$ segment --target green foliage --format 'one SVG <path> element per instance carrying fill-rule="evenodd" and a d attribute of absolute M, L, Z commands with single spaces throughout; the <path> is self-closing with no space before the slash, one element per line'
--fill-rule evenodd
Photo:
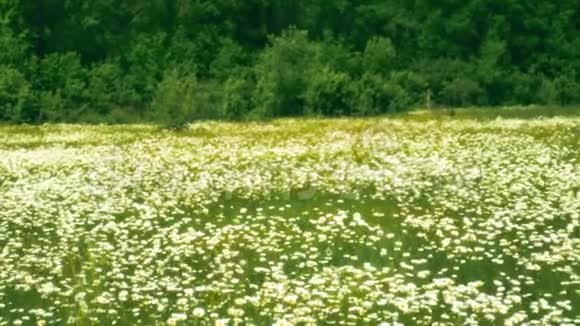
<path fill-rule="evenodd" d="M 484 92 L 478 83 L 478 82 L 468 78 L 458 78 L 446 83 L 441 93 L 442 98 L 445 104 L 456 106 L 481 105 L 484 104 Z"/>
<path fill-rule="evenodd" d="M 220 49 L 216 55 L 210 66 L 210 73 L 212 77 L 221 80 L 226 80 L 230 76 L 241 73 L 248 65 L 249 60 L 248 57 L 248 53 L 237 43 L 229 39 L 224 40 Z"/>
<path fill-rule="evenodd" d="M 32 95 L 29 83 L 19 71 L 4 65 L 0 65 L 0 120 L 5 120 L 13 122 L 19 122 L 28 118 L 27 114 L 31 106 Z"/>
<path fill-rule="evenodd" d="M 86 92 L 87 84 L 87 69 L 81 64 L 80 57 L 74 53 L 57 54 L 55 53 L 42 58 L 39 63 L 37 80 L 41 101 L 41 114 L 43 118 L 56 121 L 77 121 L 81 119 L 87 104 Z"/>
<path fill-rule="evenodd" d="M 367 73 L 356 83 L 356 106 L 355 104 L 356 113 L 362 115 L 373 115 L 398 111 L 406 107 L 409 103 L 409 99 L 405 90 L 398 85 L 389 81 L 380 75 Z"/>
<path fill-rule="evenodd" d="M 17 36 L 10 30 L 0 24 L 0 64 L 4 65 L 8 65 L 16 67 L 23 64 L 27 60 L 29 55 L 28 50 L 29 50 L 28 46 L 24 40 L 23 36 Z"/>
<path fill-rule="evenodd" d="M 554 81 L 547 78 L 543 78 L 537 93 L 537 100 L 542 104 L 547 104 L 549 105 L 558 104 L 559 100 L 559 92 Z"/>
<path fill-rule="evenodd" d="M 166 46 L 167 38 L 165 33 L 158 33 L 156 34 L 139 34 L 132 43 L 128 51 L 122 58 L 121 63 L 127 73 L 123 81 L 125 87 L 122 92 L 120 101 L 125 105 L 139 107 L 145 106 L 152 101 L 158 82 L 162 77 L 165 69 L 166 53 Z"/>
<path fill-rule="evenodd" d="M 554 81 L 555 86 L 559 93 L 558 96 L 558 105 L 569 105 L 577 103 L 580 103 L 580 81 L 573 72 L 563 75 L 557 76 Z"/>
<path fill-rule="evenodd" d="M 425 97 L 428 91 L 428 83 L 424 77 L 419 74 L 412 71 L 396 71 L 391 74 L 390 79 L 393 84 L 397 85 L 402 88 L 408 97 L 409 104 L 425 104 Z"/>
<path fill-rule="evenodd" d="M 450 103 L 444 103 L 446 97 L 443 93 L 444 88 L 448 86 L 454 80 L 458 78 L 468 78 L 468 76 L 475 76 L 474 72 L 475 68 L 467 63 L 459 60 L 451 59 L 438 59 L 434 60 L 422 60 L 416 64 L 412 69 L 422 76 L 427 82 L 428 86 L 432 91 L 434 95 L 434 100 L 439 103 L 448 104 Z"/>
<path fill-rule="evenodd" d="M 198 120 L 211 119 L 223 119 L 225 115 L 223 101 L 223 85 L 215 80 L 206 80 L 198 83 L 198 87 L 194 95 L 195 98 L 198 104 L 194 119 Z"/>
<path fill-rule="evenodd" d="M 325 35 L 325 37 L 322 41 L 318 42 L 318 47 L 317 51 L 318 55 L 316 59 L 320 63 L 319 66 L 323 68 L 325 67 L 329 67 L 333 70 L 343 72 L 352 75 L 357 75 L 361 68 L 360 53 L 354 51 L 341 39 L 339 39 L 330 35 Z"/>
<path fill-rule="evenodd" d="M 304 95 L 307 85 L 308 72 L 312 69 L 313 61 L 316 57 L 317 49 L 316 44 L 310 41 L 305 31 L 290 29 L 278 37 L 272 39 L 271 44 L 262 54 L 256 67 L 257 85 L 254 98 L 256 107 L 253 113 L 259 116 L 270 117 L 297 115 L 304 114 Z"/>
<path fill-rule="evenodd" d="M 480 57 L 472 64 L 476 66 L 474 75 L 469 75 L 474 78 L 478 83 L 482 90 L 485 94 L 486 104 L 496 105 L 506 101 L 506 99 L 514 96 L 508 92 L 510 82 L 506 81 L 508 73 L 498 68 L 507 60 L 506 55 L 506 42 L 499 39 L 497 35 L 492 31 L 483 42 L 480 51 Z M 468 103 L 471 104 L 484 104 L 482 103 Z"/>
<path fill-rule="evenodd" d="M 86 91 L 86 97 L 90 104 L 91 108 L 95 113 L 104 115 L 109 114 L 115 103 L 120 103 L 120 96 L 122 88 L 121 83 L 123 74 L 118 64 L 112 63 L 103 63 L 92 66 L 88 73 L 88 81 Z"/>
<path fill-rule="evenodd" d="M 394 66 L 394 61 L 396 57 L 396 51 L 390 39 L 381 37 L 374 37 L 368 41 L 363 56 L 363 60 L 364 70 L 373 73 L 386 74 L 392 70 Z"/>
<path fill-rule="evenodd" d="M 38 121 L 56 121 L 60 122 L 66 119 L 66 121 L 70 121 L 76 118 L 79 118 L 78 114 L 71 115 L 67 116 L 66 114 L 69 110 L 67 107 L 66 101 L 61 94 L 60 90 L 55 91 L 41 91 L 37 93 L 39 107 L 40 107 L 39 117 Z"/>
<path fill-rule="evenodd" d="M 308 87 L 305 94 L 305 101 L 308 114 L 329 116 L 338 115 L 349 115 L 352 111 L 352 92 L 351 81 L 349 77 L 346 73 L 338 72 L 334 71 L 327 67 L 320 70 L 316 70 L 312 72 L 308 82 Z"/>
<path fill-rule="evenodd" d="M 124 108 L 118 107 L 114 107 L 116 108 L 112 108 L 108 115 L 105 118 L 105 122 L 113 124 L 127 124 L 144 121 L 143 115 L 133 109 Z"/>
<path fill-rule="evenodd" d="M 512 104 L 530 104 L 536 102 L 537 94 L 537 90 L 539 86 L 540 81 L 538 77 L 530 74 L 526 74 L 521 72 L 516 71 L 510 74 L 509 74 L 506 80 L 509 86 L 510 96 L 508 101 Z"/>
<path fill-rule="evenodd" d="M 239 120 L 247 117 L 252 109 L 252 100 L 251 95 L 255 86 L 253 82 L 248 79 L 241 76 L 236 76 L 234 75 L 226 80 L 223 89 L 223 96 L 222 103 L 223 107 L 222 111 L 226 119 Z"/>
<path fill-rule="evenodd" d="M 542 78 L 536 95 L 536 102 L 541 104 L 554 105 L 569 105 L 580 102 L 580 84 L 574 77 L 574 73 L 560 75 L 553 79 L 545 77 Z"/>
<path fill-rule="evenodd" d="M 506 42 L 497 39 L 497 37 L 490 35 L 483 43 L 481 47 L 480 53 L 479 64 L 479 71 L 484 70 L 485 74 L 482 75 L 483 78 L 488 78 L 492 77 L 495 72 L 499 71 L 495 68 L 501 64 L 502 59 L 506 53 Z"/>
<path fill-rule="evenodd" d="M 405 2 L 370 0 L 346 1 L 249 1 L 229 0 L 201 1 L 164 0 L 146 1 L 123 0 L 79 1 L 42 1 L 0 0 L 0 65 L 17 70 L 28 83 L 31 103 L 18 121 L 113 121 L 146 116 L 166 71 L 174 70 L 197 80 L 197 118 L 265 118 L 311 114 L 335 115 L 350 114 L 378 114 L 424 103 L 428 92 L 434 104 L 459 106 L 549 103 L 560 105 L 580 104 L 580 60 L 578 56 L 580 45 L 580 7 L 576 1 L 529 3 L 523 0 L 495 1 L 468 0 L 461 2 L 424 0 Z M 113 109 L 121 119 L 111 118 Z"/>
<path fill-rule="evenodd" d="M 194 76 L 188 75 L 184 75 L 175 70 L 168 70 L 159 84 L 155 92 L 151 108 L 151 116 L 165 128 L 178 130 L 183 129 L 192 121 L 199 116 L 200 108 L 200 104 L 196 95 L 198 91 L 198 82 Z"/>

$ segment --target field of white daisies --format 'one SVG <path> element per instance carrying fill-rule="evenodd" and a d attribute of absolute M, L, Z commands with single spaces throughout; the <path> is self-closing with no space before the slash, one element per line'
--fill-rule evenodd
<path fill-rule="evenodd" d="M 390 118 L 318 120 L 282 120 L 265 123 L 197 123 L 182 133 L 162 132 L 151 126 L 89 126 L 61 125 L 0 127 L 0 325 L 521 325 L 580 325 L 580 116 L 554 117 L 538 119 L 438 119 Z"/>

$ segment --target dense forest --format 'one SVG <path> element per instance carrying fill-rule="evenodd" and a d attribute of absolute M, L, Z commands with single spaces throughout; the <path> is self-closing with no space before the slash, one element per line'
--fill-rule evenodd
<path fill-rule="evenodd" d="M 429 102 L 436 106 L 487 106 L 522 104 L 550 104 L 565 105 L 580 103 L 580 0 L 547 1 L 543 0 L 414 0 L 404 1 L 382 0 L 210 0 L 0 0 L 0 121 L 37 123 L 49 121 L 126 122 L 143 120 L 202 119 L 243 119 L 306 115 L 372 115 L 401 110 Z"/>

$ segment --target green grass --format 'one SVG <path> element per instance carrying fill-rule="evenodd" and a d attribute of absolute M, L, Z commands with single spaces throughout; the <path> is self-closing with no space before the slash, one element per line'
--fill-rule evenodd
<path fill-rule="evenodd" d="M 420 110 L 410 111 L 411 120 L 426 119 L 466 119 L 484 121 L 484 120 L 503 119 L 537 119 L 559 117 L 576 117 L 580 115 L 580 107 L 576 106 L 563 107 L 541 106 L 516 106 L 512 107 L 494 107 L 472 108 L 457 108 L 453 109 L 445 108 L 437 108 L 430 110 Z"/>
<path fill-rule="evenodd" d="M 258 123 L 201 122 L 177 134 L 146 125 L 106 126 L 58 125 L 0 127 L 0 308 L 0 324 L 144 325 L 181 324 L 186 325 L 397 324 L 571 324 L 580 322 L 580 117 L 574 109 L 512 108 L 508 110 L 458 109 L 452 118 L 443 111 L 420 111 L 380 118 L 350 119 L 285 119 Z"/>

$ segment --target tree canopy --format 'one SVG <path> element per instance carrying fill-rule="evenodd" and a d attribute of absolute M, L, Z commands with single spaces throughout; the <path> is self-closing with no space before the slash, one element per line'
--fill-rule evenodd
<path fill-rule="evenodd" d="M 535 0 L 408 0 L 320 0 L 316 1 L 256 0 L 34 0 L 0 0 L 0 119 L 19 122 L 63 121 L 102 121 L 121 122 L 156 116 L 160 102 L 172 108 L 179 103 L 165 103 L 167 99 L 196 101 L 183 105 L 196 108 L 196 118 L 236 118 L 311 114 L 324 115 L 377 114 L 424 103 L 426 92 L 432 92 L 433 101 L 439 105 L 570 104 L 580 102 L 580 0 L 545 1 Z M 183 88 L 188 96 L 163 94 L 164 90 L 176 92 Z M 187 87 L 179 87 L 189 82 L 179 79 L 196 80 Z"/>

